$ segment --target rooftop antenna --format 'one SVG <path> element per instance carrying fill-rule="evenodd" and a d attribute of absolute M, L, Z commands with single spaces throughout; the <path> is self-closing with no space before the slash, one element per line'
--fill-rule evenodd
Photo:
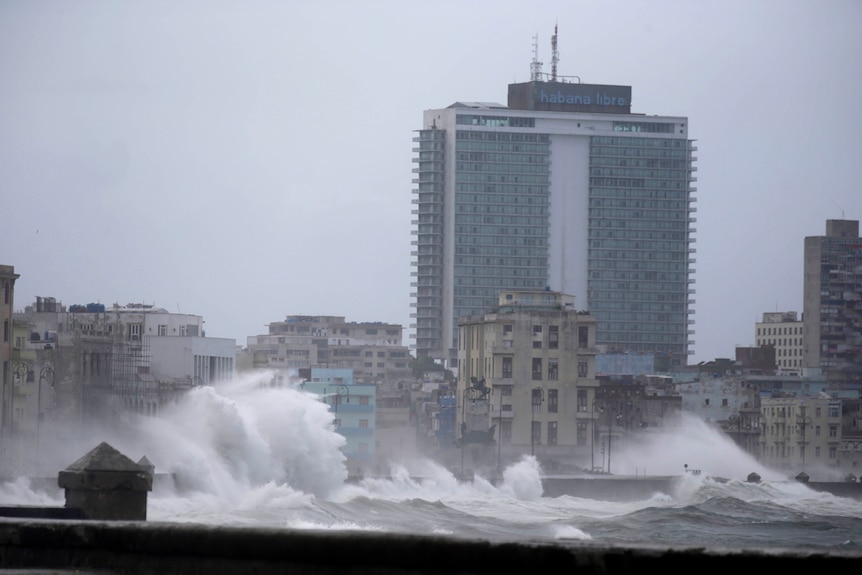
<path fill-rule="evenodd" d="M 538 33 L 533 38 L 533 58 L 531 64 L 531 81 L 540 81 L 541 77 L 542 62 L 538 61 Z"/>
<path fill-rule="evenodd" d="M 556 83 L 557 79 L 557 65 L 559 58 L 557 43 L 557 23 L 555 25 L 554 33 L 551 40 L 552 54 L 552 58 L 551 62 L 552 64 L 551 81 Z"/>

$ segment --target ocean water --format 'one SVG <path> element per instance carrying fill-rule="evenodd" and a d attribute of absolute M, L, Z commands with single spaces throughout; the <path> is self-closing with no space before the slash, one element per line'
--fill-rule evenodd
<path fill-rule="evenodd" d="M 585 545 L 742 550 L 804 550 L 862 555 L 862 500 L 844 498 L 813 490 L 757 463 L 702 421 L 686 418 L 679 428 L 614 453 L 613 473 L 621 475 L 682 475 L 673 492 L 656 492 L 633 501 L 608 501 L 568 495 L 550 497 L 543 494 L 543 470 L 530 455 L 505 469 L 499 482 L 478 475 L 463 481 L 436 463 L 420 458 L 393 463 L 388 476 L 349 482 L 341 449 L 344 439 L 333 430 L 333 418 L 326 405 L 298 389 L 265 387 L 266 373 L 214 386 L 199 388 L 155 418 L 131 418 L 117 429 L 54 435 L 39 452 L 48 469 L 63 469 L 104 440 L 135 461 L 145 456 L 155 465 L 157 474 L 172 474 L 176 481 L 156 481 L 148 500 L 148 521 L 292 529 L 417 534 L 506 542 L 532 542 L 579 546 Z M 0 483 L 0 505 L 64 505 L 62 492 L 42 490 L 25 477 Z M 759 484 L 744 481 L 751 471 L 764 479 Z M 700 474 L 683 473 L 683 464 L 701 470 Z"/>

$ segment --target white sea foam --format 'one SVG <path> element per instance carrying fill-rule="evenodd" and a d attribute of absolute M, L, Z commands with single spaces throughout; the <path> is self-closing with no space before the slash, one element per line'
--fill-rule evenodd
<path fill-rule="evenodd" d="M 816 517 L 814 539 L 824 533 L 821 522 L 846 517 L 852 522 L 834 526 L 835 537 L 862 542 L 862 533 L 851 532 L 862 515 L 862 503 L 817 492 L 766 469 L 707 424 L 685 417 L 679 429 L 655 434 L 631 448 L 617 447 L 612 463 L 615 474 L 682 476 L 675 493 L 658 493 L 637 501 L 599 501 L 572 496 L 546 497 L 542 491 L 542 469 L 535 457 L 526 456 L 504 469 L 498 483 L 479 475 L 463 481 L 438 463 L 418 457 L 392 464 L 387 477 L 366 478 L 356 483 L 348 482 L 342 447 L 346 440 L 333 429 L 333 413 L 316 397 L 293 387 L 272 388 L 269 373 L 258 373 L 213 386 L 197 388 L 155 417 L 128 417 L 123 428 L 54 437 L 44 454 L 52 452 L 56 459 L 46 463 L 62 469 L 104 440 L 135 461 L 144 455 L 156 466 L 157 480 L 148 500 L 148 520 L 184 523 L 278 527 L 292 529 L 402 532 L 522 540 L 583 541 L 594 539 L 600 528 L 604 540 L 611 536 L 630 541 L 653 513 L 660 517 L 658 540 L 672 541 L 678 525 L 666 520 L 666 513 L 687 514 L 691 506 L 725 499 L 782 506 L 790 512 Z M 63 505 L 62 493 L 24 478 L 0 484 L 0 504 Z M 743 480 L 752 470 L 763 477 L 761 484 Z M 739 537 L 736 529 L 728 529 L 725 542 Z M 783 533 L 774 534 L 775 544 L 786 544 Z M 684 473 L 683 463 L 702 473 Z M 175 478 L 175 483 L 157 478 Z M 775 528 L 764 522 L 763 529 Z"/>

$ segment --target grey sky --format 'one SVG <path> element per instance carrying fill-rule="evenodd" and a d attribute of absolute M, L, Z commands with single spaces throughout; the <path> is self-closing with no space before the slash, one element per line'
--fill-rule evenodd
<path fill-rule="evenodd" d="M 44 295 L 67 304 L 143 302 L 205 317 L 208 336 L 234 338 L 241 344 L 288 314 L 344 315 L 349 320 L 409 324 L 412 133 L 421 127 L 423 110 L 467 100 L 506 102 L 507 83 L 528 81 L 535 34 L 546 71 L 550 71 L 550 35 L 559 24 L 559 74 L 579 76 L 584 83 L 632 85 L 634 113 L 688 116 L 691 136 L 698 140 L 694 361 L 733 356 L 735 345 L 753 345 L 753 325 L 764 311 L 802 310 L 802 238 L 824 233 L 826 219 L 862 219 L 862 111 L 862 3 L 855 0 L 676 0 L 355 2 L 351 1 L 73 1 L 7 0 L 0 2 L 0 212 L 3 216 L 0 262 L 17 268 L 17 309 Z"/>

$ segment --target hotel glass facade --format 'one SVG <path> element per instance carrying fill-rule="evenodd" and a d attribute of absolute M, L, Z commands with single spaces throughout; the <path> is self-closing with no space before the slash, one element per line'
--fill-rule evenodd
<path fill-rule="evenodd" d="M 589 310 L 598 320 L 597 343 L 611 350 L 668 354 L 684 364 L 689 351 L 693 297 L 693 151 L 685 118 L 649 116 L 649 122 L 629 114 L 530 110 L 483 103 L 457 103 L 447 108 L 425 111 L 424 125 L 415 138 L 413 272 L 413 347 L 418 356 L 429 356 L 452 363 L 457 359 L 457 318 L 493 311 L 500 291 L 549 289 L 575 295 L 578 309 Z"/>

